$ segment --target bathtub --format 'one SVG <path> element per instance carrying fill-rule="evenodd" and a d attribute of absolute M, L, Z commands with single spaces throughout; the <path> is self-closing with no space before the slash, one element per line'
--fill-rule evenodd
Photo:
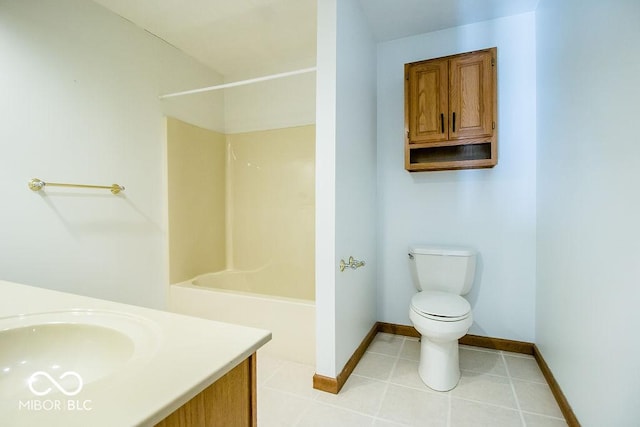
<path fill-rule="evenodd" d="M 170 286 L 169 309 L 173 312 L 236 324 L 270 330 L 272 334 L 272 340 L 261 349 L 261 353 L 269 354 L 280 358 L 310 365 L 315 365 L 315 301 L 273 296 L 255 292 L 257 281 L 254 272 L 230 271 L 221 272 L 208 273 L 187 281 Z"/>

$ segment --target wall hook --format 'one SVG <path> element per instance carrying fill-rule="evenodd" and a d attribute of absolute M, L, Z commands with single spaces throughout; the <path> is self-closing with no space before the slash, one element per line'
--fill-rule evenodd
<path fill-rule="evenodd" d="M 350 256 L 347 264 L 342 258 L 340 261 L 339 267 L 341 272 L 343 272 L 347 267 L 353 269 L 357 269 L 357 268 L 365 266 L 365 261 L 361 261 L 357 260 L 352 256 Z"/>

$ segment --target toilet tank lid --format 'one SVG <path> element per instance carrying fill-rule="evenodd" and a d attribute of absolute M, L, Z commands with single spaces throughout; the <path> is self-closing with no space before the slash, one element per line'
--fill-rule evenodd
<path fill-rule="evenodd" d="M 473 249 L 460 247 L 442 246 L 416 245 L 413 245 L 409 247 L 409 252 L 412 254 L 431 255 L 454 256 L 461 256 L 467 257 L 475 255 L 477 253 Z"/>

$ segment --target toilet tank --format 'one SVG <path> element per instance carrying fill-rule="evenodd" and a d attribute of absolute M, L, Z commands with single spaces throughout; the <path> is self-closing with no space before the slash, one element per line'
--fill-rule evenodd
<path fill-rule="evenodd" d="M 474 281 L 476 262 L 476 252 L 470 248 L 431 246 L 409 246 L 409 255 L 410 268 L 414 285 L 419 291 L 428 290 L 434 290 L 454 293 L 460 295 L 465 295 L 470 291 Z"/>

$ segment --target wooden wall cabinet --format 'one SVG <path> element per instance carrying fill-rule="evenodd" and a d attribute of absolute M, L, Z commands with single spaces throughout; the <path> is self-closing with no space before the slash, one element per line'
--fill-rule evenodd
<path fill-rule="evenodd" d="M 497 165 L 497 140 L 496 119 L 497 113 L 496 60 L 497 48 L 483 50 L 446 57 L 405 64 L 405 168 L 409 171 L 416 171 L 488 168 Z"/>

